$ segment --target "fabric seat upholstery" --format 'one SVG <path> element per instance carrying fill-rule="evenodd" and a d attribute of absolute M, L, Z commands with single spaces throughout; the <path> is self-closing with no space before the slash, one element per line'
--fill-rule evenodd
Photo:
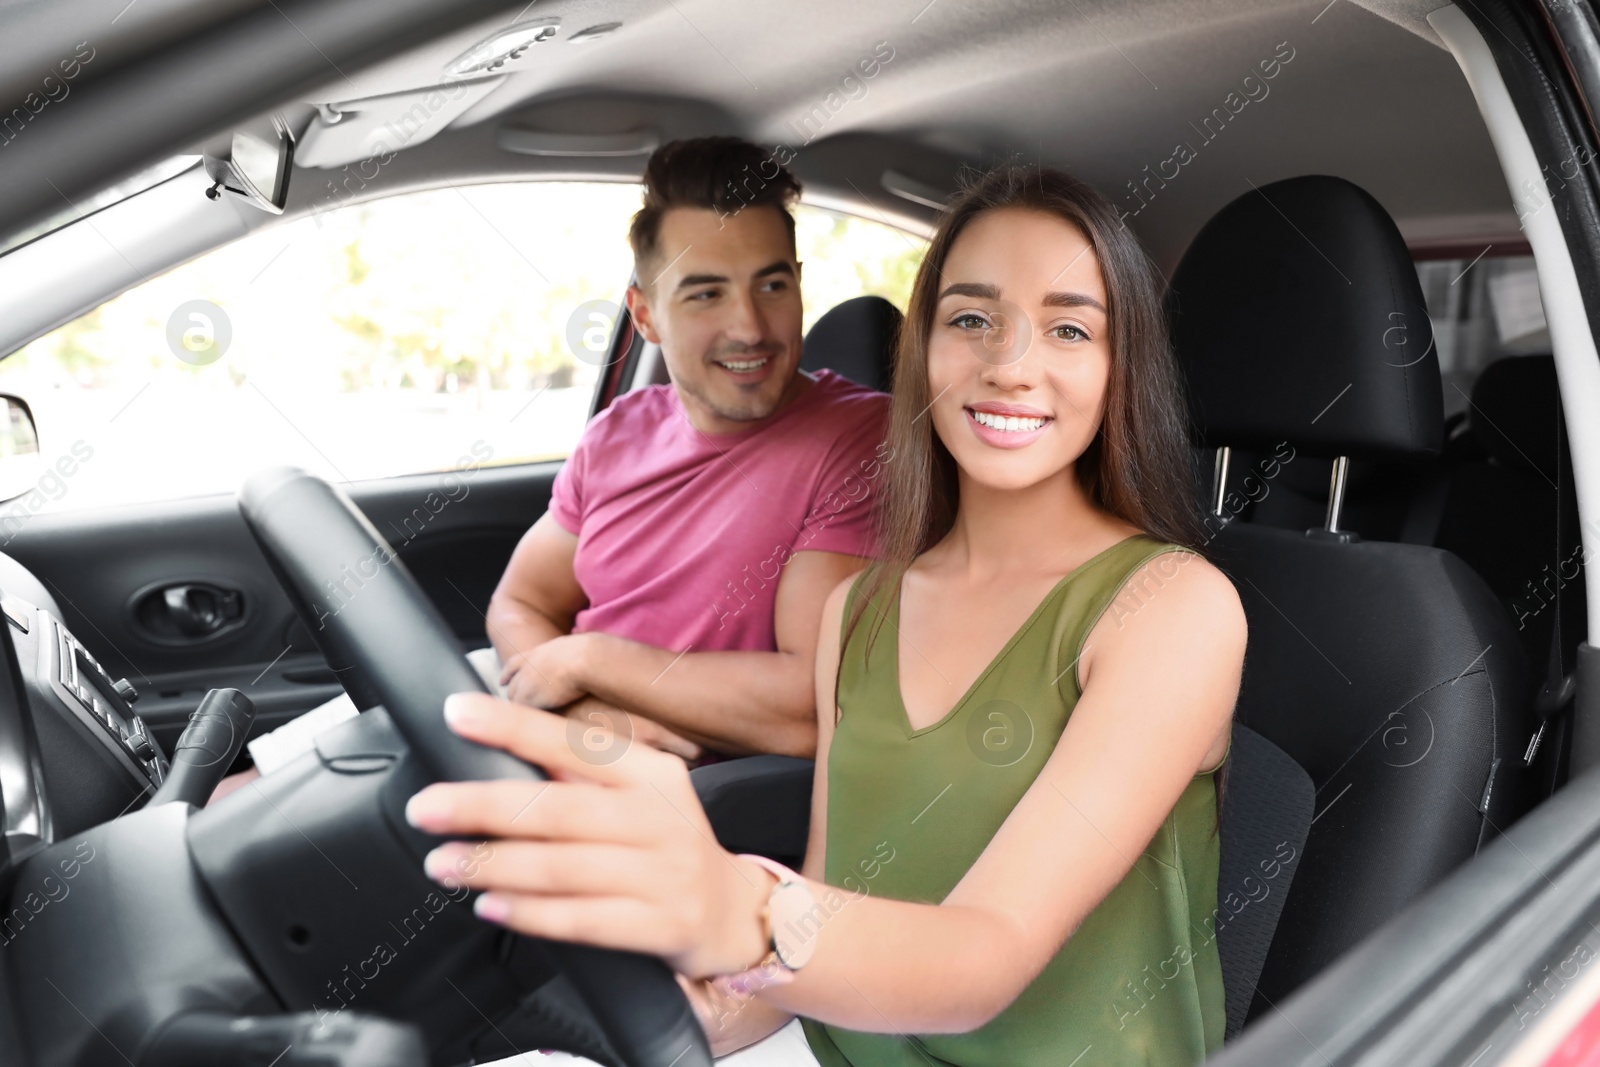
<path fill-rule="evenodd" d="M 1307 772 L 1282 750 L 1242 723 L 1234 722 L 1220 816 L 1220 853 L 1215 931 L 1224 980 L 1227 1021 L 1225 1036 L 1230 1039 L 1242 1030 L 1290 887 L 1314 816 L 1315 789 Z"/>
<path fill-rule="evenodd" d="M 1303 531 L 1228 520 L 1225 502 L 1206 550 L 1238 587 L 1250 629 L 1236 718 L 1293 757 L 1314 782 L 1316 813 L 1261 974 L 1251 1015 L 1278 1002 L 1474 854 L 1528 805 L 1519 757 L 1529 734 L 1526 667 L 1508 615 L 1478 574 L 1451 553 L 1433 547 L 1372 541 L 1319 528 Z M 1417 275 L 1395 224 L 1371 196 L 1340 178 L 1309 176 L 1266 185 L 1229 204 L 1198 234 L 1173 276 L 1170 295 L 1174 345 L 1188 385 L 1193 422 L 1203 444 L 1269 454 L 1285 442 L 1299 457 L 1392 460 L 1436 456 L 1442 443 L 1442 388 Z"/>

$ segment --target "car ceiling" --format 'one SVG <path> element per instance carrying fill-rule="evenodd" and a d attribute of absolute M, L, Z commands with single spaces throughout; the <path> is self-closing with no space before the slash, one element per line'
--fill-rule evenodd
<path fill-rule="evenodd" d="M 1467 84 L 1411 3 L 1382 5 L 1381 13 L 1341 0 L 1286 4 L 1269 0 L 908 0 L 868 5 L 851 0 L 736 4 L 718 0 L 552 0 L 529 5 L 496 24 L 558 16 L 560 31 L 452 124 L 457 134 L 486 123 L 537 121 L 553 129 L 564 112 L 581 115 L 580 128 L 597 132 L 625 131 L 639 121 L 638 108 L 596 106 L 594 101 L 675 101 L 721 118 L 701 124 L 796 150 L 796 169 L 863 213 L 902 217 L 879 183 L 829 181 L 836 145 L 900 145 L 918 181 L 949 189 L 956 160 L 979 164 L 1010 156 L 1062 166 L 1090 181 L 1128 211 L 1140 206 L 1128 183 L 1142 181 L 1183 142 L 1196 153 L 1131 222 L 1163 267 L 1170 267 L 1204 220 L 1233 197 L 1274 180 L 1306 173 L 1335 173 L 1368 188 L 1396 217 L 1412 243 L 1516 240 L 1519 234 L 1504 181 Z M 483 24 L 361 72 L 335 74 L 313 99 L 334 102 L 438 84 L 447 63 L 485 35 Z M 893 49 L 893 59 L 837 110 L 811 145 L 795 124 L 881 43 Z M 1294 58 L 1208 142 L 1197 127 L 1286 42 Z M 587 26 L 622 23 L 605 38 L 578 46 L 568 40 Z"/>
<path fill-rule="evenodd" d="M 267 59 L 310 71 L 293 97 L 274 108 L 300 133 L 316 120 L 316 107 L 440 85 L 449 62 L 496 31 L 523 20 L 558 19 L 558 33 L 494 79 L 494 87 L 430 140 L 415 140 L 354 196 L 358 199 L 448 182 L 532 178 L 637 178 L 644 156 L 580 159 L 513 155 L 496 141 L 506 127 L 592 135 L 654 129 L 663 137 L 729 132 L 795 150 L 793 166 L 814 202 L 925 230 L 935 214 L 929 207 L 890 194 L 882 179 L 891 168 L 936 195 L 953 187 L 958 168 L 1014 156 L 1064 167 L 1093 183 L 1127 211 L 1140 204 L 1131 191 L 1185 143 L 1195 153 L 1129 222 L 1167 272 L 1195 233 L 1224 204 L 1255 186 L 1306 173 L 1335 173 L 1368 188 L 1395 216 L 1413 247 L 1524 246 L 1505 184 L 1466 81 L 1422 18 L 1433 0 L 1180 0 L 888 0 L 874 4 L 829 0 L 790 4 L 769 0 L 538 0 L 515 7 L 470 0 L 437 8 L 434 25 L 457 27 L 385 60 L 357 59 L 349 29 L 400 17 L 389 4 L 346 2 L 344 38 L 328 38 L 302 6 L 241 0 L 0 0 L 0 52 L 17 61 L 0 67 L 0 89 L 12 97 L 85 33 L 85 14 L 105 29 L 94 39 L 102 56 L 139 59 L 147 81 L 162 71 L 177 93 L 188 74 L 180 60 L 141 61 L 163 40 L 263 11 L 285 24 Z M 325 169 L 297 167 L 286 218 L 352 198 L 336 159 Z M 1208 115 L 1246 94 L 1245 78 L 1287 47 L 1294 57 L 1209 141 L 1198 129 Z M 5 339 L 24 340 L 111 294 L 65 291 Z M 828 95 L 868 56 L 888 48 L 894 55 L 853 99 Z M 191 150 L 225 151 L 230 126 L 194 131 Z M 809 144 L 795 123 L 821 106 L 828 122 Z M 571 41 L 584 28 L 620 22 L 615 33 L 582 45 Z M 169 265 L 203 250 L 177 241 Z M 182 142 L 151 143 L 149 165 Z M 51 180 L 71 191 L 72 173 L 57 170 Z M 142 268 L 160 269 L 161 249 Z"/>

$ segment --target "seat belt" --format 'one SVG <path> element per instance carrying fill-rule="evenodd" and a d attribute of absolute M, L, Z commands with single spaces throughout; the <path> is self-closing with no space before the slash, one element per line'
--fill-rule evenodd
<path fill-rule="evenodd" d="M 1434 473 L 1407 513 L 1399 537 L 1401 543 L 1428 546 L 1436 545 L 1452 483 L 1451 472 L 1447 469 Z"/>
<path fill-rule="evenodd" d="M 1564 417 L 1559 396 L 1556 407 L 1556 579 L 1553 603 L 1555 615 L 1546 670 L 1546 681 L 1534 699 L 1534 710 L 1539 722 L 1524 753 L 1524 767 L 1532 765 L 1548 727 L 1572 705 L 1576 689 L 1576 681 L 1564 635 L 1567 629 L 1566 612 L 1577 602 L 1575 597 L 1562 598 L 1562 590 L 1567 582 L 1559 572 L 1573 539 L 1580 535 L 1576 528 L 1575 485 L 1567 458 L 1567 443 Z M 1560 772 L 1560 751 L 1554 761 L 1549 792 L 1553 792 Z M 1582 567 L 1572 581 L 1582 579 Z"/>

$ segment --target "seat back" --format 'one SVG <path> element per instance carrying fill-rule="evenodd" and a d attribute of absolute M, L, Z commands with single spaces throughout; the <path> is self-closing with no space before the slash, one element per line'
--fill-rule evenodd
<path fill-rule="evenodd" d="M 1570 456 L 1557 457 L 1558 384 L 1552 355 L 1531 355 L 1502 358 L 1485 368 L 1474 383 L 1467 421 L 1469 451 L 1453 463 L 1430 542 L 1461 557 L 1478 571 L 1512 614 L 1536 681 L 1542 678 L 1554 626 L 1553 587 L 1559 570 L 1568 596 L 1582 597 L 1583 588 L 1561 564 L 1578 544 L 1558 550 L 1556 524 L 1556 484 L 1559 469 L 1570 469 Z"/>
<path fill-rule="evenodd" d="M 813 760 L 781 755 L 764 754 L 725 760 L 695 768 L 689 776 L 719 844 L 732 853 L 758 853 L 797 868 L 803 862 L 807 844 L 815 766 Z"/>
<path fill-rule="evenodd" d="M 1315 818 L 1260 981 L 1268 1003 L 1281 999 L 1474 855 L 1492 832 L 1521 814 L 1516 766 L 1530 730 L 1525 701 L 1525 671 L 1512 627 L 1479 576 L 1450 553 L 1429 547 L 1358 541 L 1349 544 L 1233 522 L 1213 542 L 1213 558 L 1237 583 L 1250 630 L 1237 719 L 1263 734 L 1304 768 L 1315 784 Z"/>
<path fill-rule="evenodd" d="M 830 369 L 860 384 L 886 393 L 891 387 L 894 349 L 903 315 L 893 304 L 881 297 L 866 295 L 842 302 L 820 317 L 805 337 L 801 368 L 808 371 Z"/>
<path fill-rule="evenodd" d="M 1526 791 L 1519 758 L 1531 731 L 1522 655 L 1506 612 L 1474 571 L 1448 552 L 1427 546 L 1368 541 L 1337 529 L 1343 482 L 1332 493 L 1331 522 L 1306 532 L 1227 520 L 1238 509 L 1230 498 L 1215 503 L 1208 554 L 1236 582 L 1250 631 L 1236 718 L 1281 749 L 1311 777 L 1317 806 L 1248 1014 L 1276 1003 L 1449 873 L 1524 809 Z M 1438 366 L 1417 275 L 1395 224 L 1371 196 L 1341 179 L 1311 175 L 1259 187 L 1226 207 L 1196 238 L 1173 276 L 1170 298 L 1175 349 L 1187 379 L 1192 419 L 1203 442 L 1227 456 L 1230 445 L 1279 456 L 1278 467 L 1305 457 L 1333 459 L 1336 477 L 1351 459 L 1401 459 L 1438 454 L 1442 441 L 1442 395 Z"/>

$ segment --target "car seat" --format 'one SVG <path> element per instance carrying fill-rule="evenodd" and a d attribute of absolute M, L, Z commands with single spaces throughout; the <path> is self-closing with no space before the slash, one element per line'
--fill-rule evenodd
<path fill-rule="evenodd" d="M 1325 520 L 1303 532 L 1234 519 L 1244 500 L 1231 490 L 1211 500 L 1207 553 L 1236 582 L 1250 631 L 1236 718 L 1288 754 L 1312 778 L 1316 810 L 1256 988 L 1252 1015 L 1283 998 L 1465 861 L 1528 807 L 1528 789 L 1518 766 L 1530 723 L 1524 659 L 1505 610 L 1478 574 L 1451 552 L 1428 546 L 1368 540 L 1340 528 L 1349 460 L 1422 458 L 1438 454 L 1444 436 L 1440 375 L 1418 278 L 1396 226 L 1373 197 L 1338 177 L 1306 176 L 1262 186 L 1230 203 L 1197 235 L 1173 276 L 1169 295 L 1175 351 L 1187 382 L 1192 420 L 1202 443 L 1217 450 L 1221 485 L 1234 447 L 1275 458 L 1253 474 L 1262 485 L 1303 459 L 1333 461 Z"/>
<path fill-rule="evenodd" d="M 903 316 L 896 306 L 880 296 L 865 295 L 841 302 L 819 318 L 805 337 L 801 369 L 811 371 L 830 369 L 857 383 L 882 392 L 889 391 L 892 379 L 894 348 Z"/>

